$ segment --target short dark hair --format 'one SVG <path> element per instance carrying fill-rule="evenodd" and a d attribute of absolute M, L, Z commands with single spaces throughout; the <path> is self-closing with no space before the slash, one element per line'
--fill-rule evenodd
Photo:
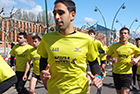
<path fill-rule="evenodd" d="M 41 41 L 41 37 L 37 35 L 36 35 L 32 37 L 33 41 L 34 39 L 38 39 L 38 41 Z"/>
<path fill-rule="evenodd" d="M 135 40 L 137 41 L 140 40 L 140 38 L 136 38 Z"/>
<path fill-rule="evenodd" d="M 21 32 L 17 35 L 23 35 L 24 38 L 27 39 L 27 34 L 25 32 Z"/>
<path fill-rule="evenodd" d="M 124 27 L 120 29 L 120 34 L 121 32 L 121 31 L 126 30 L 128 30 L 128 34 L 130 34 L 130 30 L 128 28 Z"/>
<path fill-rule="evenodd" d="M 91 29 L 88 31 L 89 36 L 92 32 L 94 35 L 96 34 L 95 31 L 96 30 Z"/>
<path fill-rule="evenodd" d="M 65 5 L 66 5 L 66 6 L 69 11 L 70 12 L 74 11 L 76 14 L 76 8 L 75 3 L 71 0 L 57 0 L 53 3 L 56 5 L 56 4 L 61 2 L 62 3 Z"/>

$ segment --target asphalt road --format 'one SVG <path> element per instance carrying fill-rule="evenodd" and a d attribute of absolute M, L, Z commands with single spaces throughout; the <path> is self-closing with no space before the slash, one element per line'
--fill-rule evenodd
<path fill-rule="evenodd" d="M 106 67 L 107 74 L 106 75 L 106 76 L 103 81 L 102 92 L 102 94 L 116 94 L 116 92 L 114 86 L 112 75 L 112 66 L 108 66 L 110 67 Z M 41 81 L 39 81 L 35 89 L 36 94 L 47 94 L 47 91 L 45 90 L 43 85 Z M 2 94 L 17 94 L 16 90 L 14 86 L 12 86 L 9 90 Z M 93 86 L 91 86 L 91 89 L 90 94 L 96 94 L 97 89 Z M 131 89 L 130 94 L 140 94 L 140 91 L 138 90 L 132 90 Z M 31 77 L 29 77 L 29 79 L 26 84 L 25 86 L 29 91 L 29 82 Z M 138 85 L 137 86 L 138 88 Z"/>

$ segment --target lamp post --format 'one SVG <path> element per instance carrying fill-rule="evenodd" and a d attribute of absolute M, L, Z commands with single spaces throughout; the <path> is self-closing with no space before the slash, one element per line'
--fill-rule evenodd
<path fill-rule="evenodd" d="M 46 19 L 47 29 L 47 33 L 49 33 L 49 28 L 48 19 L 47 6 L 47 0 L 45 0 L 46 12 Z"/>
<path fill-rule="evenodd" d="M 137 30 L 140 26 L 140 24 L 136 29 L 135 31 L 137 31 Z"/>
<path fill-rule="evenodd" d="M 108 45 L 108 40 L 107 27 L 106 22 L 104 17 L 102 13 L 96 5 L 94 11 L 97 12 L 98 10 L 101 15 L 103 19 L 105 27 L 106 37 L 106 41 L 107 41 L 106 45 Z"/>
<path fill-rule="evenodd" d="M 132 26 L 134 23 L 134 22 L 138 22 L 137 17 L 131 24 L 129 28 L 129 30 L 130 30 Z"/>
<path fill-rule="evenodd" d="M 120 9 L 123 9 L 127 8 L 123 5 L 126 3 L 123 3 L 116 13 L 112 22 L 112 26 L 111 29 L 113 32 L 114 22 L 116 18 L 118 13 L 119 13 Z M 111 34 L 111 42 L 112 40 L 112 32 Z M 114 34 L 115 36 L 115 33 Z"/>
<path fill-rule="evenodd" d="M 116 23 L 119 23 L 122 28 L 122 25 L 118 19 L 117 18 Z"/>

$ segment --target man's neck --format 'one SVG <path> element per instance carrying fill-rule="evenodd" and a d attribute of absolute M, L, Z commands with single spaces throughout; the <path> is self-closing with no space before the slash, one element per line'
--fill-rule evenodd
<path fill-rule="evenodd" d="M 26 45 L 26 42 L 24 42 L 18 45 L 22 46 Z"/>
<path fill-rule="evenodd" d="M 128 43 L 128 41 L 120 41 L 120 45 L 121 43 L 123 45 Z"/>
<path fill-rule="evenodd" d="M 70 25 L 64 30 L 60 30 L 60 33 L 64 35 L 66 35 L 70 34 L 74 32 L 73 24 L 71 22 Z"/>

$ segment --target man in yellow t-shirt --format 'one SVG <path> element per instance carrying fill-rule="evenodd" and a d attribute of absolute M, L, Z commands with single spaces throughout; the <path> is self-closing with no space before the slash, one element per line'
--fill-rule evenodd
<path fill-rule="evenodd" d="M 99 67 L 96 57 L 97 59 L 97 51 L 96 46 L 92 38 L 87 34 L 82 33 L 74 30 L 73 25 L 73 21 L 75 17 L 76 11 L 75 3 L 71 0 L 56 0 L 54 4 L 55 4 L 54 10 L 53 11 L 54 17 L 58 30 L 58 31 L 53 32 L 43 35 L 43 37 L 38 48 L 37 52 L 41 55 L 40 64 L 41 76 L 40 74 L 42 82 L 47 82 L 46 84 L 47 86 L 48 94 L 87 94 L 88 92 L 87 88 L 89 87 L 88 81 L 86 77 L 86 72 L 87 62 L 88 60 L 91 67 L 92 73 L 94 73 L 98 74 L 99 68 L 97 67 Z M 92 81 L 90 85 L 94 85 L 98 88 L 102 87 L 102 82 L 99 77 L 99 75 L 97 76 L 91 76 Z M 49 76 L 48 70 L 44 70 L 49 63 L 49 70 L 50 74 Z M 46 79 L 50 78 L 48 81 Z"/>
<path fill-rule="evenodd" d="M 129 33 L 129 29 L 124 27 L 120 31 L 120 42 L 113 44 L 111 46 L 108 51 L 107 60 L 113 63 L 113 78 L 115 87 L 117 94 L 127 94 L 129 93 L 132 80 L 132 65 L 138 64 L 137 63 L 140 59 L 140 50 L 134 45 L 128 42 L 128 37 L 130 36 Z M 131 54 L 135 53 L 138 57 L 136 58 L 131 58 Z M 113 55 L 114 55 L 112 59 L 111 56 Z"/>
<path fill-rule="evenodd" d="M 11 58 L 10 62 L 13 69 L 14 56 L 15 58 L 16 56 L 16 70 L 15 68 L 17 79 L 18 77 L 18 80 L 16 84 L 16 89 L 19 94 L 29 94 L 28 90 L 24 87 L 24 86 L 26 82 L 27 81 L 23 81 L 22 78 L 24 74 L 27 61 L 28 61 L 27 56 L 28 58 L 28 51 L 32 48 L 33 48 L 31 45 L 27 44 L 27 34 L 25 33 L 21 33 L 23 32 L 19 33 L 18 38 L 18 43 L 20 44 L 15 45 L 10 52 Z M 29 73 L 28 71 L 28 75 L 29 77 Z"/>
<path fill-rule="evenodd" d="M 97 59 L 99 64 L 100 71 L 101 69 L 102 68 L 101 65 L 102 65 L 101 62 L 100 57 L 101 53 L 105 54 L 105 51 L 101 42 L 100 41 L 95 39 L 96 35 L 95 30 L 91 29 L 88 31 L 88 33 L 93 39 L 97 47 L 98 51 L 98 54 L 99 52 Z M 90 73 L 91 73 L 90 68 L 88 63 L 87 68 L 87 72 Z M 97 90 L 97 94 L 101 94 L 101 88 Z M 90 83 L 90 78 L 87 74 L 87 77 Z M 100 72 L 99 70 L 99 72 L 101 76 L 101 71 Z M 88 89 L 89 89 L 90 92 L 90 85 Z M 96 75 L 95 73 L 94 75 Z"/>
<path fill-rule="evenodd" d="M 35 94 L 35 90 L 34 92 L 35 88 L 36 85 L 38 80 L 40 80 L 40 73 L 39 66 L 40 60 L 40 56 L 37 52 L 37 49 L 39 45 L 41 40 L 41 36 L 39 36 L 38 34 L 32 37 L 33 41 L 33 45 L 35 47 L 33 48 L 29 51 L 28 55 L 27 59 L 28 57 L 28 62 L 26 64 L 25 72 L 23 77 L 23 81 L 26 81 L 27 79 L 27 74 L 30 68 L 30 63 L 32 60 L 33 67 L 33 71 L 32 76 L 30 82 L 29 90 L 30 94 Z"/>
<path fill-rule="evenodd" d="M 14 71 L 12 69 L 7 63 L 7 62 L 4 61 L 1 55 L 0 57 L 0 94 L 1 94 L 8 90 L 11 86 L 17 82 L 17 78 Z"/>
<path fill-rule="evenodd" d="M 137 73 L 137 79 L 139 88 L 140 90 L 140 60 L 137 64 L 136 75 Z M 136 44 L 139 49 L 140 49 L 140 38 L 136 38 Z M 134 87 L 134 86 L 133 85 L 133 87 Z"/>

